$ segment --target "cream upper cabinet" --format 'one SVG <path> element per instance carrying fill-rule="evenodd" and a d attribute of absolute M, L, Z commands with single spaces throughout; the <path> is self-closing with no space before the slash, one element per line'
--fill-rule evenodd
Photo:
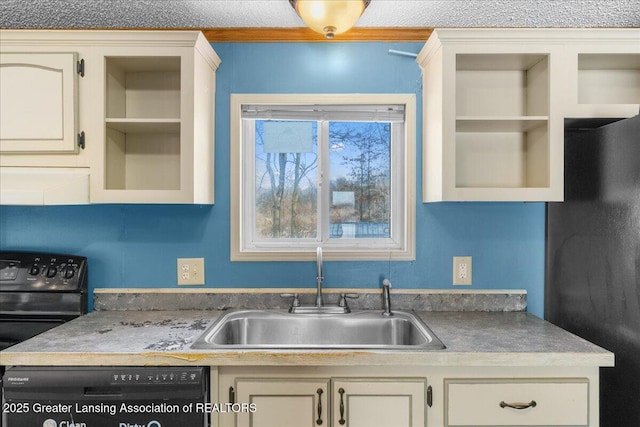
<path fill-rule="evenodd" d="M 423 201 L 563 201 L 564 127 L 565 118 L 582 117 L 628 117 L 637 113 L 640 100 L 640 31 L 636 29 L 621 30 L 489 29 L 441 29 L 435 30 L 417 58 L 423 72 Z"/>
<path fill-rule="evenodd" d="M 22 153 L 26 152 L 47 153 L 75 153 L 77 149 L 77 77 L 77 52 L 58 53 L 32 52 L 12 53 L 3 51 L 0 56 L 0 153 Z"/>
<path fill-rule="evenodd" d="M 562 147 L 563 124 L 559 114 L 559 104 L 555 97 L 559 74 L 556 58 L 559 47 L 545 44 L 537 38 L 538 32 L 527 30 L 436 30 L 432 35 L 418 57 L 423 73 L 423 201 L 534 201 L 561 200 L 563 196 Z"/>
<path fill-rule="evenodd" d="M 59 202 L 49 197 L 46 204 L 91 203 L 180 203 L 212 204 L 214 200 L 214 134 L 215 72 L 221 61 L 201 32 L 193 31 L 64 31 L 2 30 L 1 98 L 2 140 L 0 159 L 3 174 L 12 178 L 9 182 L 21 182 L 13 168 L 60 168 L 60 178 L 65 168 L 82 168 L 88 183 L 81 197 L 67 197 Z M 34 179 L 29 181 L 29 188 L 0 188 L 0 203 L 46 198 L 31 194 L 51 192 L 43 175 L 34 169 Z M 84 63 L 84 77 L 77 77 L 77 59 Z M 84 145 L 78 148 L 77 133 L 84 137 Z"/>
<path fill-rule="evenodd" d="M 220 60 L 202 34 L 197 32 L 125 32 L 111 35 L 110 44 L 97 48 L 99 58 L 94 70 L 96 77 L 93 81 L 102 88 L 95 113 L 101 129 L 98 136 L 99 154 L 92 165 L 91 186 L 91 201 L 99 203 L 187 203 L 210 204 L 214 202 L 213 186 L 215 73 Z"/>

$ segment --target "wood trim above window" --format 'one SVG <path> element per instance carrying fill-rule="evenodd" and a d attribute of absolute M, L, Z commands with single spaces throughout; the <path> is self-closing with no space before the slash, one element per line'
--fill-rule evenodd
<path fill-rule="evenodd" d="M 347 32 L 339 35 L 334 40 L 327 40 L 324 36 L 305 27 L 293 28 L 274 28 L 268 27 L 258 28 L 252 27 L 250 28 L 207 28 L 201 29 L 208 41 L 213 42 L 348 42 L 371 41 L 406 42 L 426 42 L 433 30 L 432 28 L 412 28 L 408 27 L 396 28 L 353 28 Z"/>

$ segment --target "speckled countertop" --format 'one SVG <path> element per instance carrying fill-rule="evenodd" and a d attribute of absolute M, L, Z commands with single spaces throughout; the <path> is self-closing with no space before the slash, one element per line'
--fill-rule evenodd
<path fill-rule="evenodd" d="M 98 311 L 74 320 L 1 352 L 0 365 L 142 365 L 280 366 L 409 365 L 440 366 L 613 366 L 614 360 L 613 354 L 526 312 L 417 312 L 446 346 L 445 350 L 429 351 L 314 350 L 192 350 L 189 345 L 222 313 L 218 311 L 189 311 Z"/>

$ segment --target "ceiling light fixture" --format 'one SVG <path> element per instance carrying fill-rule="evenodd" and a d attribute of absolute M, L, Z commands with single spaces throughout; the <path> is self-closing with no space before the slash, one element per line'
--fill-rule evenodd
<path fill-rule="evenodd" d="M 319 33 L 324 34 L 327 39 L 333 39 L 336 34 L 344 33 L 353 27 L 371 1 L 372 0 L 289 0 L 291 5 L 309 28 Z"/>

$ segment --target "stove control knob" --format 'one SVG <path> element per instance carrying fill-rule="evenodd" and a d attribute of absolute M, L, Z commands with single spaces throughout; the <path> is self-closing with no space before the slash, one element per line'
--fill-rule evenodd
<path fill-rule="evenodd" d="M 46 277 L 51 278 L 53 278 L 57 273 L 57 268 L 54 266 L 49 266 L 47 270 L 46 271 Z"/>
<path fill-rule="evenodd" d="M 33 276 L 35 276 L 39 274 L 40 270 L 38 266 L 39 265 L 33 264 L 30 268 L 28 273 Z"/>
<path fill-rule="evenodd" d="M 70 279 L 74 276 L 75 272 L 73 268 L 74 267 L 68 266 L 63 269 L 62 274 L 65 280 L 66 279 Z"/>

